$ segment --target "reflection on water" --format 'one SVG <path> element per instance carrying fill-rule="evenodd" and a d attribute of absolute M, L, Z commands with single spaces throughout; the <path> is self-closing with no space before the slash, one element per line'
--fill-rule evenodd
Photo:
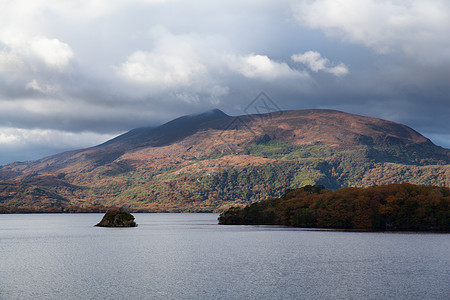
<path fill-rule="evenodd" d="M 101 214 L 37 214 L 31 215 L 0 215 L 0 299 L 118 299 L 127 297 L 153 299 L 384 299 L 392 298 L 411 299 L 450 299 L 450 239 L 448 234 L 428 234 L 348 232 L 320 230 L 306 230 L 273 226 L 229 226 L 217 225 L 217 214 L 135 214 L 138 228 L 101 228 L 92 226 L 102 218 Z"/>

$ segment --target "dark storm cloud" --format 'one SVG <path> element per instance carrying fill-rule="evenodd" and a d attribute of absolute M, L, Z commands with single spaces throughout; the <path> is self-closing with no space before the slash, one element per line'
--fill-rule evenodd
<path fill-rule="evenodd" d="M 411 0 L 407 3 L 365 0 L 271 1 L 200 1 L 195 4 L 179 1 L 146 0 L 118 1 L 70 1 L 18 0 L 7 4 L 0 19 L 0 164 L 13 159 L 7 153 L 24 151 L 25 159 L 36 158 L 45 153 L 96 144 L 114 135 L 139 126 L 156 125 L 181 115 L 204 111 L 217 107 L 230 114 L 242 114 L 244 109 L 260 91 L 265 90 L 282 109 L 331 108 L 404 123 L 424 134 L 440 145 L 450 147 L 448 118 L 449 110 L 450 41 L 447 35 L 450 29 L 449 4 L 444 1 Z"/>

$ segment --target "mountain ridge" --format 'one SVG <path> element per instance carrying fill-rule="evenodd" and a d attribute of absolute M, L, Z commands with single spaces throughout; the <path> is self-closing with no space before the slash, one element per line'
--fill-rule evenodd
<path fill-rule="evenodd" d="M 450 150 L 434 145 L 430 140 L 411 128 L 399 123 L 332 110 L 315 109 L 282 111 L 274 113 L 237 116 L 230 116 L 216 109 L 201 114 L 182 116 L 159 126 L 136 128 L 97 146 L 55 154 L 35 161 L 11 163 L 0 167 L 0 183 L 13 182 L 18 196 L 14 197 L 10 189 L 7 197 L 0 192 L 0 208 L 20 205 L 19 196 L 27 189 L 38 188 L 50 194 L 49 198 L 56 199 L 54 194 L 64 200 L 59 205 L 63 208 L 69 205 L 84 207 L 92 205 L 125 206 L 133 210 L 159 211 L 220 210 L 232 204 L 243 204 L 261 200 L 269 196 L 278 196 L 287 188 L 297 188 L 302 185 L 319 183 L 333 189 L 348 186 L 360 186 L 405 181 L 424 184 L 450 185 Z"/>

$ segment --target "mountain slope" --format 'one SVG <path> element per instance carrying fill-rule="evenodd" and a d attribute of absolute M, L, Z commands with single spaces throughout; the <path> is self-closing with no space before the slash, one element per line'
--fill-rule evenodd
<path fill-rule="evenodd" d="M 13 183 L 19 185 L 17 196 L 0 191 L 0 207 L 21 207 L 16 200 L 21 197 L 20 189 L 40 188 L 52 195 L 60 197 L 61 207 L 76 206 L 85 207 L 93 205 L 125 206 L 133 210 L 158 211 L 185 211 L 220 210 L 234 204 L 244 204 L 279 195 L 287 188 L 296 188 L 308 184 L 322 184 L 331 189 L 349 186 L 366 186 L 406 181 L 411 183 L 450 186 L 450 151 L 437 146 L 411 128 L 398 123 L 331 110 L 315 110 L 281 111 L 275 114 L 250 115 L 231 117 L 218 110 L 178 118 L 158 127 L 135 129 L 95 147 L 62 153 L 34 161 L 13 163 L 0 167 L 0 178 L 4 185 Z M 45 205 L 38 210 L 45 210 Z"/>

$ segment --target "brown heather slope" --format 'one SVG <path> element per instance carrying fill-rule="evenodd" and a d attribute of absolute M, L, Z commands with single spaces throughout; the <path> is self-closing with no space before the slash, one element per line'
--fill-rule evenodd
<path fill-rule="evenodd" d="M 285 111 L 272 114 L 231 117 L 217 109 L 203 114 L 181 117 L 156 128 L 141 128 L 133 130 L 96 147 L 62 153 L 34 161 L 12 163 L 0 167 L 0 183 L 4 186 L 12 186 L 17 193 L 0 191 L 0 210 L 9 211 L 23 207 L 36 207 L 40 212 L 56 206 L 61 207 L 75 206 L 86 207 L 93 205 L 124 206 L 132 210 L 159 211 L 203 211 L 220 210 L 234 204 L 244 204 L 279 195 L 287 188 L 295 188 L 308 184 L 323 184 L 328 188 L 336 189 L 347 186 L 366 186 L 405 181 L 418 184 L 430 184 L 450 186 L 449 150 L 439 147 L 409 127 L 398 123 L 331 110 L 307 110 Z M 39 188 L 47 201 L 35 199 L 30 191 Z"/>

